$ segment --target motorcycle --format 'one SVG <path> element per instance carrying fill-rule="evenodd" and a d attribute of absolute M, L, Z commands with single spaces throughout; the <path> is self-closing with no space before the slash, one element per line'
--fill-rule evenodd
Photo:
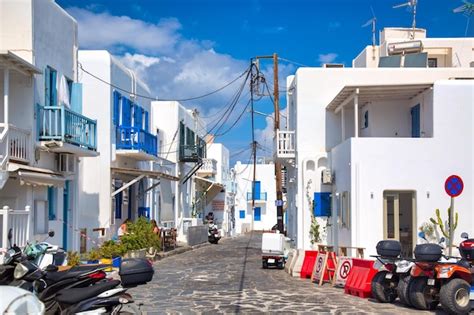
<path fill-rule="evenodd" d="M 470 297 L 471 291 L 474 285 L 474 239 L 469 239 L 468 233 L 463 232 L 460 237 L 466 240 L 459 244 L 459 250 L 462 257 L 463 258 L 456 263 L 448 264 L 441 264 L 437 266 L 437 278 L 441 283 L 441 287 L 439 296 L 440 302 L 445 311 L 450 314 L 468 314 L 473 306 L 470 300 L 474 300 L 474 296 Z"/>
<path fill-rule="evenodd" d="M 0 286 L 0 296 L 2 297 L 0 300 L 0 314 L 36 314 L 40 315 L 44 314 L 45 307 L 43 303 L 32 293 L 22 289 L 9 286 Z"/>
<path fill-rule="evenodd" d="M 376 247 L 378 256 L 371 256 L 377 259 L 374 265 L 374 269 L 380 270 L 374 277 L 371 284 L 372 294 L 379 302 L 386 303 L 393 303 L 398 296 L 401 302 L 405 304 L 409 304 L 408 297 L 403 289 L 401 290 L 398 289 L 400 285 L 404 286 L 407 282 L 413 263 L 406 260 L 400 257 L 401 251 L 401 245 L 399 241 L 393 240 L 383 240 L 378 243 Z"/>
<path fill-rule="evenodd" d="M 208 231 L 208 241 L 212 244 L 218 244 L 218 242 L 221 238 L 220 233 L 218 229 L 216 224 L 212 223 L 214 222 L 212 221 L 209 222 Z"/>
<path fill-rule="evenodd" d="M 12 230 L 10 227 L 8 234 L 9 248 L 4 255 L 3 259 L 3 263 L 0 267 L 0 285 L 8 285 L 14 279 L 13 275 L 16 264 L 22 259 L 22 252 L 20 248 L 16 244 L 12 244 Z"/>

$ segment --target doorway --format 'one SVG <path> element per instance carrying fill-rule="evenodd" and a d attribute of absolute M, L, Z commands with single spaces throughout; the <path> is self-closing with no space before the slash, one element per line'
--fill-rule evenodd
<path fill-rule="evenodd" d="M 386 191 L 384 194 L 384 214 L 383 219 L 384 235 L 384 239 L 391 239 L 400 241 L 402 248 L 402 256 L 407 257 L 412 257 L 414 244 L 416 244 L 416 233 L 415 229 L 416 225 L 416 196 L 415 192 L 405 191 Z"/>

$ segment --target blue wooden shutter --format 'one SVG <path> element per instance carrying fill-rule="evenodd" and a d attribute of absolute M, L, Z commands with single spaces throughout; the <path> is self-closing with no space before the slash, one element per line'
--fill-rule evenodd
<path fill-rule="evenodd" d="M 245 212 L 247 211 L 243 210 L 240 210 L 239 213 L 239 218 L 241 219 L 245 219 Z"/>
<path fill-rule="evenodd" d="M 254 221 L 261 221 L 261 207 L 255 207 L 254 210 Z"/>
<path fill-rule="evenodd" d="M 51 100 L 51 80 L 50 75 L 51 77 L 50 68 L 48 67 L 46 67 L 44 71 L 45 89 L 45 101 L 44 105 L 47 106 L 51 106 L 50 102 Z"/>
<path fill-rule="evenodd" d="M 51 102 L 51 106 L 57 106 L 57 73 L 56 71 L 51 69 L 50 72 L 51 76 L 51 81 L 50 85 L 51 93 L 50 95 L 51 99 L 50 104 Z"/>
<path fill-rule="evenodd" d="M 124 97 L 122 97 L 122 124 L 120 125 L 127 127 L 131 127 L 131 107 L 132 105 L 130 100 Z"/>
<path fill-rule="evenodd" d="M 261 182 L 259 181 L 255 181 L 254 186 L 254 199 L 256 200 L 260 200 L 261 190 Z"/>
<path fill-rule="evenodd" d="M 57 188 L 53 187 L 48 187 L 48 192 L 47 190 L 48 196 L 48 214 L 49 220 L 56 220 L 56 200 L 55 195 L 56 197 L 55 189 Z"/>
<path fill-rule="evenodd" d="M 73 82 L 71 86 L 71 109 L 75 112 L 81 114 L 82 114 L 82 84 L 80 83 Z"/>
<path fill-rule="evenodd" d="M 412 128 L 412 137 L 419 138 L 421 134 L 420 127 L 420 104 L 417 105 L 411 108 Z"/>
<path fill-rule="evenodd" d="M 148 111 L 145 110 L 144 113 L 144 120 L 145 118 L 144 125 L 144 129 L 145 131 L 149 132 L 149 115 Z"/>
<path fill-rule="evenodd" d="M 327 216 L 327 217 L 331 215 L 331 193 L 327 192 L 315 192 L 314 195 L 314 202 L 313 207 L 314 215 L 317 217 Z"/>
<path fill-rule="evenodd" d="M 141 107 L 137 105 L 133 105 L 134 109 L 134 113 L 133 114 L 134 118 L 133 127 L 140 129 L 140 130 L 143 129 L 142 120 L 142 109 Z"/>
<path fill-rule="evenodd" d="M 118 126 L 120 123 L 120 101 L 121 97 L 120 93 L 114 90 L 113 93 L 113 121 L 114 125 Z"/>

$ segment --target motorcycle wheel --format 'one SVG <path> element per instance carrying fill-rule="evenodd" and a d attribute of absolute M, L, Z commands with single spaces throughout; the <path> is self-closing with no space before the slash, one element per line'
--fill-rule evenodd
<path fill-rule="evenodd" d="M 431 286 L 428 286 L 427 283 L 428 277 L 417 277 L 412 279 L 409 289 L 410 301 L 414 307 L 420 310 L 432 310 L 436 309 L 437 305 L 439 304 L 439 300 L 435 298 L 434 294 L 432 294 L 431 290 Z"/>
<path fill-rule="evenodd" d="M 391 279 L 386 279 L 385 277 L 388 271 L 379 271 L 372 280 L 371 285 L 372 294 L 379 302 L 384 303 L 392 303 L 396 299 L 397 295 L 396 289 L 396 285 L 393 285 L 394 281 Z"/>
<path fill-rule="evenodd" d="M 447 283 L 442 286 L 440 292 L 440 301 L 442 306 L 447 313 L 452 314 L 468 314 L 471 308 L 470 305 L 470 286 L 465 280 L 457 278 L 451 280 Z"/>
<path fill-rule="evenodd" d="M 399 299 L 401 303 L 407 306 L 412 306 L 409 295 L 409 287 L 411 279 L 412 279 L 411 276 L 407 275 L 408 276 L 402 276 L 399 280 L 397 288 L 397 294 Z"/>

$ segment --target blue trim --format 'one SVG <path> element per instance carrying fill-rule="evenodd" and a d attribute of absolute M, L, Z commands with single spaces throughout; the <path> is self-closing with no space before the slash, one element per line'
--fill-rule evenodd
<path fill-rule="evenodd" d="M 115 219 L 121 219 L 122 217 L 122 206 L 123 196 L 123 192 L 121 192 L 115 195 Z M 123 186 L 121 184 L 119 185 L 116 184 L 114 185 L 116 190 L 118 189 Z"/>
<path fill-rule="evenodd" d="M 254 221 L 261 221 L 261 207 L 255 207 L 254 210 Z"/>
<path fill-rule="evenodd" d="M 135 150 L 144 151 L 145 153 L 157 156 L 157 137 L 146 131 L 137 127 L 121 126 L 116 127 L 116 148 L 126 150 Z"/>
<path fill-rule="evenodd" d="M 417 138 L 419 138 L 421 135 L 420 124 L 420 104 L 417 104 L 417 105 L 411 108 L 411 119 L 412 133 L 412 137 Z"/>
<path fill-rule="evenodd" d="M 315 192 L 314 195 L 313 212 L 316 217 L 329 217 L 331 214 L 331 193 L 327 192 Z"/>
<path fill-rule="evenodd" d="M 82 84 L 80 83 L 73 82 L 71 85 L 71 90 L 70 88 L 71 94 L 71 108 L 75 113 L 82 114 Z"/>
<path fill-rule="evenodd" d="M 244 210 L 240 210 L 239 213 L 239 218 L 241 219 L 245 219 L 245 215 L 246 211 Z"/>
<path fill-rule="evenodd" d="M 66 183 L 65 184 L 63 192 L 63 246 L 62 246 L 66 251 L 68 248 L 68 210 L 69 206 L 70 190 L 69 191 L 70 185 L 70 181 L 68 180 L 64 182 Z"/>
<path fill-rule="evenodd" d="M 54 187 L 48 187 L 48 192 L 47 190 L 48 196 L 48 214 L 49 220 L 56 220 L 56 188 Z"/>

